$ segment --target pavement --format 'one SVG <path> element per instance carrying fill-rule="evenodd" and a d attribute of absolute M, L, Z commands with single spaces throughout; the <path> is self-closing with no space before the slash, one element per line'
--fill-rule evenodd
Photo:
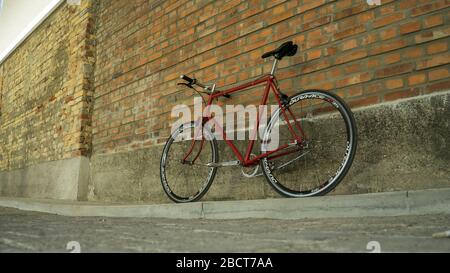
<path fill-rule="evenodd" d="M 450 238 L 435 239 L 432 234 L 450 229 L 450 215 L 397 216 L 379 217 L 335 218 L 292 220 L 258 219 L 218 220 L 192 219 L 81 217 L 70 217 L 34 212 L 29 212 L 8 208 L 0 208 L 0 252 L 55 252 L 68 253 L 72 251 L 86 252 L 167 253 L 175 252 L 180 253 L 190 252 L 201 253 L 219 252 L 232 253 L 238 252 L 251 253 L 266 252 L 270 253 L 327 252 L 370 252 L 374 251 L 387 252 L 450 252 Z"/>
<path fill-rule="evenodd" d="M 332 196 L 303 199 L 277 199 L 223 202 L 202 202 L 190 204 L 167 204 L 163 205 L 145 204 L 120 204 L 8 198 L 0 198 L 0 252 L 148 252 L 152 253 L 169 252 L 183 253 L 240 252 L 248 253 L 261 252 L 277 253 L 320 252 L 450 252 L 450 238 L 433 238 L 433 234 L 442 233 L 450 230 L 450 189 L 343 196 Z"/>

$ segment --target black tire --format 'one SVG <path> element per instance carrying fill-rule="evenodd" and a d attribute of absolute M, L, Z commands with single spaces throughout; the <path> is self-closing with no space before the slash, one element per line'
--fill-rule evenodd
<path fill-rule="evenodd" d="M 300 110 L 308 108 L 311 113 L 316 113 L 317 117 L 309 117 L 306 109 L 300 116 L 305 118 L 295 118 L 301 123 L 306 123 L 305 126 L 311 128 L 311 132 L 320 132 L 324 129 L 333 128 L 336 121 L 340 121 L 341 127 L 336 127 L 338 133 L 339 129 L 346 130 L 343 134 L 341 142 L 345 147 L 331 149 L 337 151 L 338 159 L 341 149 L 344 154 L 344 159 L 340 162 L 336 159 L 337 164 L 333 163 L 338 168 L 335 172 L 323 169 L 332 164 L 318 164 L 332 160 L 325 157 L 319 160 L 319 155 L 324 153 L 329 150 L 325 143 L 333 143 L 334 139 L 330 139 L 328 134 L 324 133 L 324 141 L 309 139 L 307 133 L 302 132 L 305 138 L 314 145 L 307 144 L 308 148 L 294 146 L 294 149 L 298 149 L 297 155 L 293 155 L 294 159 L 299 157 L 301 158 L 287 165 L 290 169 L 290 173 L 283 174 L 281 169 L 276 169 L 280 166 L 284 166 L 283 162 L 274 164 L 275 160 L 283 160 L 283 158 L 277 159 L 263 158 L 260 163 L 265 177 L 271 186 L 280 194 L 286 197 L 291 197 L 295 198 L 304 197 L 323 196 L 333 190 L 344 178 L 348 172 L 351 166 L 355 156 L 357 147 L 357 130 L 355 120 L 351 111 L 344 101 L 338 96 L 329 92 L 320 90 L 308 90 L 299 93 L 289 98 L 289 102 L 285 108 L 293 109 L 295 104 Z M 273 114 L 262 141 L 271 141 L 271 132 L 275 127 L 275 123 L 280 121 L 280 116 L 283 116 L 280 109 Z M 297 186 L 303 178 L 308 183 L 314 180 L 318 180 L 310 189 L 306 189 L 301 185 Z M 322 176 L 325 177 L 331 173 L 330 178 L 322 183 L 317 174 L 321 172 L 328 172 Z M 329 103 L 322 107 L 322 104 L 307 104 L 307 100 L 317 100 L 321 103 Z M 312 164 L 317 163 L 309 168 L 304 168 L 308 160 L 308 156 Z M 262 154 L 271 149 L 262 149 Z M 311 171 L 312 175 L 308 175 L 307 171 Z M 279 177 L 283 177 L 287 181 L 283 181 Z M 339 118 L 339 113 L 342 118 L 342 122 Z M 286 163 L 291 161 L 284 159 Z M 336 111 L 330 114 L 329 111 Z M 306 163 L 302 167 L 302 162 Z M 290 183 L 290 187 L 285 186 Z M 323 118 L 328 115 L 329 118 Z"/>
<path fill-rule="evenodd" d="M 208 170 L 207 175 L 196 193 L 186 196 L 179 195 L 179 192 L 173 192 L 175 182 L 168 179 L 167 170 L 169 159 L 169 154 L 177 136 L 185 130 L 189 128 L 194 128 L 196 123 L 192 122 L 187 124 L 182 125 L 171 134 L 164 147 L 160 163 L 160 177 L 164 192 L 173 201 L 177 203 L 186 203 L 198 201 L 207 193 L 215 177 L 217 171 L 217 167 L 212 167 L 197 165 L 190 165 L 181 163 L 183 158 L 175 158 L 170 161 L 176 165 L 175 169 L 179 170 L 185 168 L 204 167 L 202 168 Z M 204 139 L 211 146 L 211 158 L 210 162 L 202 162 L 205 163 L 218 163 L 218 150 L 217 142 L 213 135 L 210 131 L 203 128 L 204 134 L 206 133 L 208 139 Z M 187 183 L 191 180 L 197 180 L 197 176 L 187 175 L 177 175 L 176 178 L 180 179 L 182 183 Z M 192 169 L 195 174 L 197 174 L 196 170 Z M 185 142 L 193 143 L 191 140 Z M 190 150 L 185 150 L 184 153 L 186 153 Z"/>

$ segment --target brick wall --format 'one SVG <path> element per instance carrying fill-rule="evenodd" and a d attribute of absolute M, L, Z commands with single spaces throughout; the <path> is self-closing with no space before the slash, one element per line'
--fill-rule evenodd
<path fill-rule="evenodd" d="M 93 115 L 93 142 L 94 152 L 99 154 L 138 149 L 164 142 L 170 130 L 170 111 L 175 104 L 193 104 L 192 93 L 176 86 L 178 76 L 182 73 L 195 76 L 205 82 L 216 81 L 219 87 L 227 87 L 239 81 L 248 80 L 270 71 L 271 63 L 260 58 L 263 53 L 276 47 L 284 41 L 292 40 L 299 45 L 300 51 L 296 56 L 282 61 L 277 75 L 284 90 L 290 95 L 301 88 L 320 88 L 332 90 L 340 95 L 354 107 L 369 105 L 449 89 L 449 41 L 450 29 L 449 22 L 450 0 L 382 0 L 382 6 L 369 6 L 364 0 L 246 1 L 161 1 L 133 0 L 129 1 L 100 1 L 97 40 L 97 64 L 95 72 L 95 103 Z M 240 98 L 239 103 L 258 102 L 253 95 Z"/>
<path fill-rule="evenodd" d="M 0 67 L 0 170 L 10 170 L 41 162 L 62 159 L 82 155 L 100 154 L 139 149 L 164 142 L 170 130 L 170 111 L 175 104 L 193 104 L 193 92 L 176 87 L 178 76 L 182 73 L 195 76 L 205 82 L 215 82 L 222 88 L 254 78 L 270 70 L 272 61 L 259 58 L 263 53 L 276 47 L 284 41 L 293 40 L 301 48 L 296 56 L 282 61 L 277 75 L 283 88 L 289 95 L 302 88 L 320 88 L 332 90 L 342 96 L 354 107 L 369 105 L 449 89 L 449 41 L 450 29 L 449 22 L 450 0 L 382 0 L 382 6 L 369 6 L 364 0 L 244 1 L 169 0 L 165 1 L 133 0 L 127 1 L 100 0 L 81 0 L 82 6 L 61 5 Z M 254 91 L 229 103 L 253 103 L 259 101 L 258 93 Z"/>
<path fill-rule="evenodd" d="M 90 122 L 93 86 L 93 66 L 95 59 L 95 53 L 92 41 L 93 37 L 92 1 L 83 1 L 81 6 L 62 5 L 41 25 L 0 65 L 0 171 L 17 169 L 38 163 L 74 157 L 89 154 L 91 138 Z"/>

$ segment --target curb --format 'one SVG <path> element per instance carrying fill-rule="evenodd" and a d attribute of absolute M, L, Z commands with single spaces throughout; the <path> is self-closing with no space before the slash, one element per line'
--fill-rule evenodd
<path fill-rule="evenodd" d="M 339 196 L 330 196 L 300 199 L 276 199 L 241 201 L 202 202 L 186 204 L 164 204 L 160 205 L 148 204 L 111 204 L 87 202 L 76 202 L 52 200 L 44 200 L 13 198 L 0 198 L 0 207 L 6 207 L 29 211 L 33 211 L 73 217 L 138 217 L 182 219 L 235 219 L 258 218 L 281 219 L 286 220 L 324 218 L 369 217 L 438 214 L 450 214 L 450 188 L 438 189 L 404 192 L 396 192 Z"/>

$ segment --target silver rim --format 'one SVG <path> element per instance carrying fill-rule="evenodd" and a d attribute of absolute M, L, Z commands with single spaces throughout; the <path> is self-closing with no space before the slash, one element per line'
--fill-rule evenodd
<path fill-rule="evenodd" d="M 193 121 L 192 123 L 184 124 L 179 127 L 176 131 L 172 133 L 170 138 L 164 148 L 160 166 L 161 181 L 163 185 L 164 191 L 174 200 L 181 203 L 187 202 L 191 202 L 204 194 L 212 182 L 216 172 L 217 168 L 213 167 L 210 168 L 207 178 L 205 182 L 199 190 L 198 194 L 187 199 L 181 199 L 176 196 L 172 191 L 168 183 L 166 176 L 166 170 L 167 158 L 170 147 L 178 135 L 187 129 L 196 127 Z M 216 146 L 213 140 L 215 139 L 213 134 L 210 131 L 203 128 L 203 133 L 207 135 L 211 141 L 212 157 L 213 162 L 217 162 L 216 151 Z"/>

